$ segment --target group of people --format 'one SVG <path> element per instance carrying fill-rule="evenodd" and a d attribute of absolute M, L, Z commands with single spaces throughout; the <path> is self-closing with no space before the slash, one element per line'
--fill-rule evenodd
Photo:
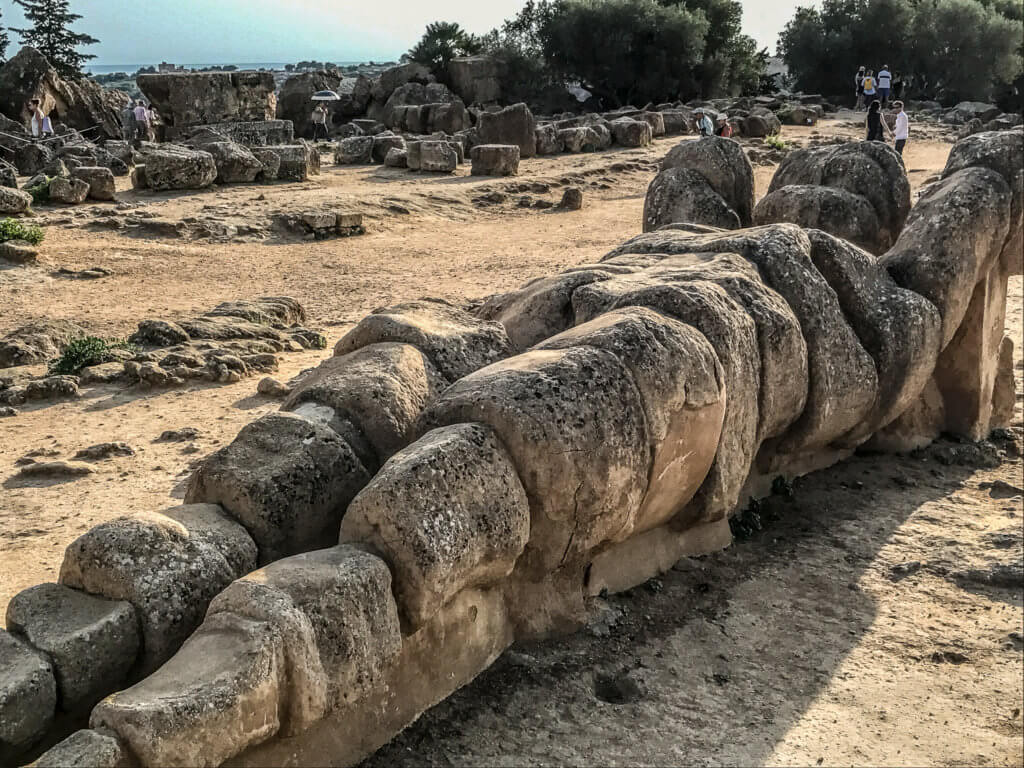
<path fill-rule="evenodd" d="M 909 138 L 909 118 L 905 111 L 903 102 L 898 100 L 893 102 L 892 106 L 896 110 L 896 114 L 894 127 L 890 129 L 883 112 L 880 100 L 874 99 L 869 106 L 866 123 L 867 127 L 867 141 L 886 141 L 887 136 L 893 139 L 896 151 L 902 156 L 905 147 Z"/>
<path fill-rule="evenodd" d="M 699 107 L 695 112 L 697 122 L 698 134 L 703 137 L 715 136 L 728 138 L 733 136 L 733 127 L 729 124 L 727 115 L 719 113 L 715 113 L 715 120 L 712 122 L 711 113 L 707 110 Z"/>
<path fill-rule="evenodd" d="M 877 99 L 884 108 L 891 99 L 901 99 L 904 86 L 903 77 L 897 72 L 894 76 L 886 63 L 876 74 L 874 71 L 861 66 L 855 76 L 856 110 L 864 109 Z"/>
<path fill-rule="evenodd" d="M 140 100 L 134 103 L 129 102 L 121 112 L 122 135 L 125 140 L 130 141 L 137 140 L 155 141 L 155 131 L 156 115 L 152 106 Z"/>

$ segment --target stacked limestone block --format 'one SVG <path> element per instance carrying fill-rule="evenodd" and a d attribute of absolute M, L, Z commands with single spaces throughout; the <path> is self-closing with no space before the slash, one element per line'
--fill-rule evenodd
<path fill-rule="evenodd" d="M 485 304 L 476 317 L 424 303 L 381 311 L 360 323 L 283 417 L 323 426 L 366 457 L 369 480 L 349 503 L 326 508 L 339 543 L 310 553 L 289 553 L 321 540 L 295 538 L 297 525 L 328 533 L 306 506 L 307 522 L 282 517 L 280 535 L 264 538 L 275 520 L 255 473 L 199 471 L 194 487 L 217 488 L 219 502 L 249 530 L 257 549 L 290 555 L 234 582 L 211 601 L 204 622 L 162 669 L 93 709 L 90 732 L 75 735 L 75 744 L 111 745 L 145 765 L 314 763 L 327 752 L 340 762 L 355 762 L 480 671 L 514 640 L 573 626 L 596 584 L 638 584 L 681 554 L 728 543 L 727 515 L 758 480 L 805 472 L 840 459 L 873 435 L 901 439 L 900 421 L 934 388 L 947 409 L 935 425 L 972 434 L 994 427 L 992 402 L 1006 356 L 1001 337 L 1006 275 L 1021 265 L 1011 246 L 1022 237 L 1019 143 L 984 134 L 975 143 L 954 149 L 945 177 L 910 214 L 898 242 L 881 260 L 828 233 L 785 224 L 728 232 L 683 223 L 633 238 L 597 264 L 576 268 Z M 347 384 L 348 359 L 360 382 L 377 359 L 385 375 L 379 400 Z M 330 477 L 333 464 L 303 458 L 294 473 Z M 407 404 L 390 423 L 372 409 L 379 402 Z M 287 436 L 279 453 L 288 456 L 316 439 Z M 23 667 L 46 679 L 45 665 L 27 658 Z M 223 537 L 193 534 L 230 552 Z M 209 467 L 230 465 L 215 454 Z"/>

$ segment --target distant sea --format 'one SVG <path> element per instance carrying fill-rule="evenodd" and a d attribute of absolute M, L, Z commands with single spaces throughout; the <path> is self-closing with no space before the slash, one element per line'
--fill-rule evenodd
<path fill-rule="evenodd" d="M 245 63 L 225 62 L 217 64 L 206 63 L 196 64 L 182 64 L 187 69 L 204 69 L 216 66 L 222 66 L 233 64 L 240 70 L 254 70 L 265 69 L 282 70 L 286 67 L 284 62 Z M 157 62 L 150 64 L 92 64 L 84 66 L 87 74 L 95 75 L 122 72 L 132 74 L 142 67 L 147 66 L 157 66 Z M 333 62 L 339 66 L 357 65 L 363 62 L 349 61 Z"/>

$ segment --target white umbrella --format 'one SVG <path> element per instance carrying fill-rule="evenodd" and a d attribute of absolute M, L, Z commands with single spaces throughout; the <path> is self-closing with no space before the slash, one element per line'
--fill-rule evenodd
<path fill-rule="evenodd" d="M 336 92 L 329 90 L 317 91 L 311 98 L 314 101 L 336 101 L 340 100 L 340 96 Z"/>

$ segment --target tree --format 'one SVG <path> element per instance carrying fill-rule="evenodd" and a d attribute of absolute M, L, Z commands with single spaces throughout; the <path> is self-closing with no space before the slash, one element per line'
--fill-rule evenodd
<path fill-rule="evenodd" d="M 33 25 L 27 29 L 13 29 L 20 35 L 23 44 L 39 50 L 62 76 L 73 78 L 83 77 L 82 66 L 87 61 L 93 59 L 94 55 L 79 52 L 77 47 L 96 44 L 100 41 L 87 34 L 72 32 L 70 26 L 82 17 L 69 11 L 69 0 L 13 0 L 16 4 L 22 7 L 25 18 Z"/>
<path fill-rule="evenodd" d="M 452 58 L 479 54 L 484 46 L 478 38 L 462 29 L 459 24 L 452 22 L 434 22 L 427 25 L 425 32 L 421 40 L 402 57 L 406 60 L 419 63 L 426 67 L 442 82 L 448 82 L 448 65 Z"/>
<path fill-rule="evenodd" d="M 702 13 L 694 13 L 680 6 L 665 7 L 652 0 L 569 0 L 546 24 L 543 33 L 545 59 L 553 69 L 567 79 L 577 80 L 588 90 L 612 106 L 673 98 L 694 89 L 693 66 L 701 61 L 709 23 Z"/>
<path fill-rule="evenodd" d="M 527 0 L 523 7 L 515 17 L 504 21 L 501 27 L 493 30 L 481 38 L 482 50 L 503 63 L 502 87 L 505 96 L 510 102 L 531 101 L 548 89 L 557 90 L 564 94 L 564 82 L 560 82 L 544 57 L 544 42 L 547 28 L 552 19 L 563 12 L 564 4 L 561 0 Z"/>
<path fill-rule="evenodd" d="M 824 0 L 820 11 L 812 7 L 800 7 L 780 35 L 778 49 L 798 88 L 853 100 L 853 75 L 860 65 L 876 70 L 888 63 L 891 70 L 913 75 L 912 97 L 941 98 L 950 103 L 962 98 L 986 99 L 1021 72 L 1021 42 L 1024 35 L 1023 14 L 1012 0 Z"/>
<path fill-rule="evenodd" d="M 6 53 L 9 43 L 9 36 L 6 28 L 0 25 L 0 63 L 6 61 Z M 0 18 L 2 18 L 2 9 L 0 9 Z"/>

